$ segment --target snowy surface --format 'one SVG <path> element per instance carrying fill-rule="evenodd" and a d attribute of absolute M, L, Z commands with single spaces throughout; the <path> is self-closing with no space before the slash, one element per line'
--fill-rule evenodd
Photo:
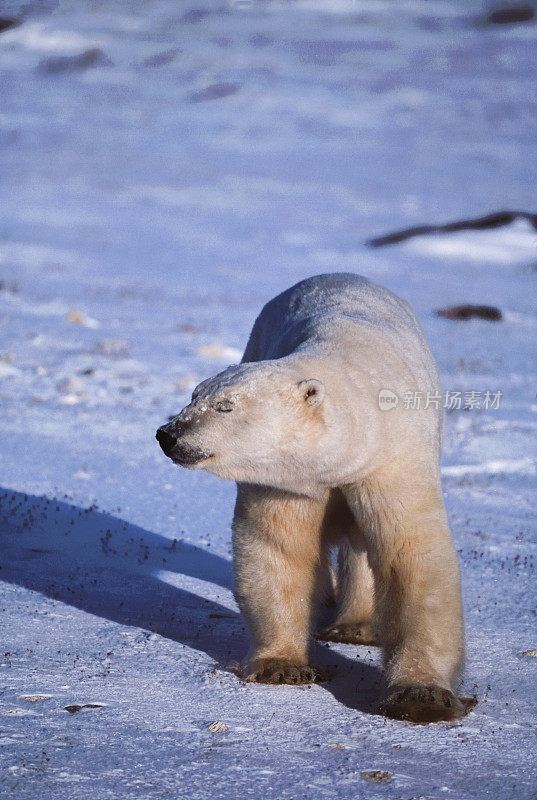
<path fill-rule="evenodd" d="M 206 0 L 199 6 L 165 0 L 66 2 L 3 2 L 2 16 L 17 15 L 23 23 L 0 33 L 0 408 L 0 583 L 4 642 L 0 676 L 0 794 L 10 798 L 270 798 L 528 799 L 537 797 L 537 658 L 520 654 L 537 648 L 536 432 L 537 232 L 523 221 L 495 230 L 418 237 L 399 245 L 371 250 L 365 243 L 371 237 L 418 224 L 435 224 L 505 209 L 535 211 L 537 176 L 537 24 L 486 25 L 481 1 L 356 0 L 241 4 Z M 252 322 L 264 302 L 299 279 L 325 271 L 356 271 L 386 285 L 413 304 L 431 344 L 446 390 L 503 392 L 499 408 L 449 412 L 443 463 L 446 502 L 462 564 L 468 651 L 463 693 L 478 695 L 479 705 L 462 723 L 417 727 L 377 717 L 374 708 L 382 687 L 378 650 L 332 645 L 316 654 L 339 667 L 333 683 L 308 688 L 243 685 L 226 667 L 247 649 L 246 633 L 232 596 L 229 530 L 235 488 L 204 474 L 178 469 L 163 457 L 154 439 L 155 429 L 184 405 L 194 384 L 239 359 Z M 455 303 L 489 303 L 503 310 L 503 322 L 454 322 L 436 317 L 435 309 Z M 360 773 L 377 770 L 392 773 L 390 783 L 371 784 Z M 214 720 L 226 723 L 223 733 L 207 730 Z M 70 714 L 66 705 L 98 704 Z"/>

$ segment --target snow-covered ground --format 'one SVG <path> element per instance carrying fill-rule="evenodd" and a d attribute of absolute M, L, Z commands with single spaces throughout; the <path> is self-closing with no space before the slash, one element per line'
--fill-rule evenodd
<path fill-rule="evenodd" d="M 0 679 L 0 794 L 13 799 L 252 798 L 534 799 L 537 795 L 537 658 L 522 653 L 537 649 L 536 431 L 537 233 L 525 219 L 499 229 L 418 237 L 376 250 L 365 245 L 371 237 L 415 225 L 441 223 L 507 209 L 537 212 L 537 24 L 486 25 L 490 5 L 472 0 L 321 0 L 291 3 L 148 0 L 36 2 L 2 2 L 0 16 L 22 20 L 0 32 L 0 513 L 3 643 Z M 446 391 L 502 392 L 499 408 L 449 411 L 444 456 L 444 492 L 463 571 L 468 651 L 463 693 L 478 695 L 479 706 L 459 724 L 412 727 L 374 714 L 382 683 L 378 650 L 336 645 L 319 648 L 318 657 L 339 667 L 331 684 L 303 688 L 244 685 L 225 667 L 245 653 L 246 633 L 232 596 L 229 529 L 235 488 L 208 475 L 177 469 L 159 452 L 154 430 L 185 404 L 195 383 L 240 358 L 251 324 L 265 300 L 303 277 L 326 271 L 356 271 L 388 286 L 413 304 L 437 358 Z M 438 319 L 435 309 L 456 303 L 491 304 L 502 309 L 502 322 Z M 390 772 L 379 784 L 361 773 Z M 228 728 L 213 734 L 207 726 L 217 720 Z M 95 704 L 69 714 L 65 706 Z"/>

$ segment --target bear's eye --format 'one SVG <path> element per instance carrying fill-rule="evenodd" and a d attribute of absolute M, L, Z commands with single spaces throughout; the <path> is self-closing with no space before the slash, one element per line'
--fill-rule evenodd
<path fill-rule="evenodd" d="M 218 402 L 214 404 L 214 409 L 219 412 L 226 413 L 233 411 L 233 403 L 229 400 L 224 400 Z"/>

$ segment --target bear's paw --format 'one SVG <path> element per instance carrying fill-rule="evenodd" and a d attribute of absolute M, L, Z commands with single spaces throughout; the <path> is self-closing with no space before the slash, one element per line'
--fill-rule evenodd
<path fill-rule="evenodd" d="M 318 640 L 352 644 L 359 645 L 366 645 L 379 646 L 379 640 L 370 622 L 355 622 L 351 623 L 337 623 L 327 627 L 315 636 Z"/>
<path fill-rule="evenodd" d="M 267 658 L 265 659 L 257 659 L 249 663 L 242 671 L 242 678 L 248 682 L 255 682 L 271 684 L 283 684 L 300 685 L 324 682 L 331 678 L 331 669 L 315 665 L 297 664 L 287 660 L 275 658 Z"/>
<path fill-rule="evenodd" d="M 424 724 L 434 722 L 451 721 L 459 719 L 469 712 L 477 702 L 476 698 L 458 698 L 450 690 L 437 686 L 429 686 L 418 685 L 414 686 L 392 686 L 380 707 L 380 713 L 390 718 Z"/>

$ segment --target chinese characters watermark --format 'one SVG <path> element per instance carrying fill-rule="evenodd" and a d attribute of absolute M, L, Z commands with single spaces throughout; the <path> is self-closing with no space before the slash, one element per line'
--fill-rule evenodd
<path fill-rule="evenodd" d="M 419 409 L 426 410 L 430 408 L 440 409 L 442 407 L 447 410 L 473 410 L 477 409 L 498 410 L 500 405 L 500 401 L 503 393 L 499 390 L 495 391 L 486 390 L 482 391 L 462 391 L 448 390 L 443 393 L 426 391 L 404 391 L 401 398 L 390 389 L 381 389 L 378 396 L 379 410 L 388 411 L 398 406 L 400 402 L 403 409 Z"/>

